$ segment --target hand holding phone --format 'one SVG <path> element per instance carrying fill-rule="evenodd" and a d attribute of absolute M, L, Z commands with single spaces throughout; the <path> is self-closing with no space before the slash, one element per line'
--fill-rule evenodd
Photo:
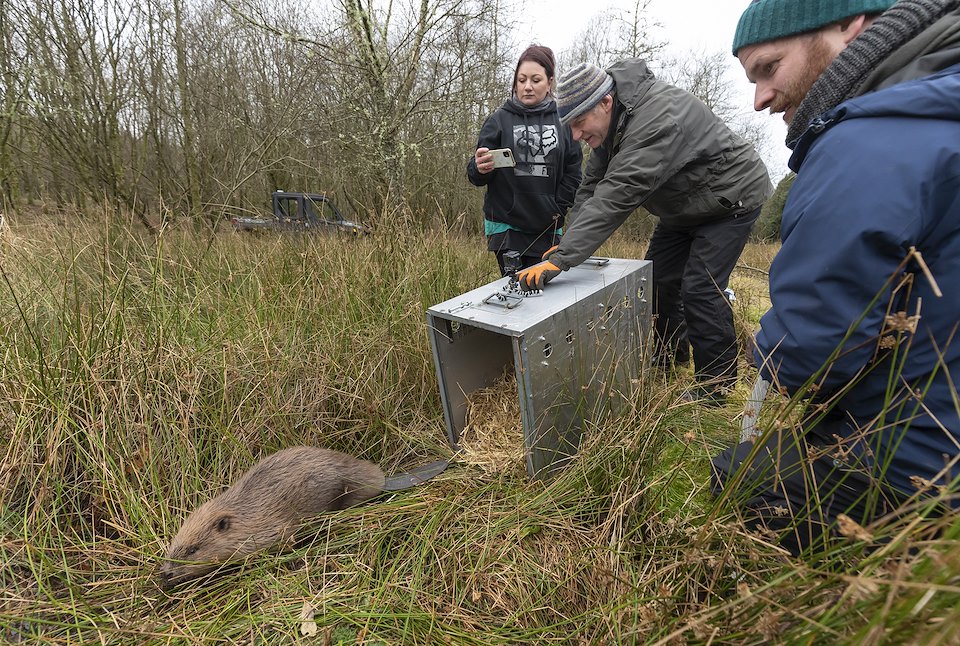
<path fill-rule="evenodd" d="M 514 167 L 515 163 L 512 152 L 509 148 L 491 149 L 480 147 L 475 152 L 475 163 L 478 171 L 482 174 L 488 174 L 497 168 Z"/>

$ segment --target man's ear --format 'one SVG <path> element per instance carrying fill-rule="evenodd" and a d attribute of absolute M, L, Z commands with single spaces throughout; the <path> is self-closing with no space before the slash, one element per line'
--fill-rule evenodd
<path fill-rule="evenodd" d="M 607 94 L 600 100 L 599 105 L 601 105 L 603 110 L 607 112 L 611 111 L 613 103 L 613 98 L 611 94 Z"/>
<path fill-rule="evenodd" d="M 850 17 L 840 22 L 840 32 L 844 42 L 844 45 L 848 45 L 851 41 L 861 34 L 873 22 L 864 14 L 854 16 Z"/>

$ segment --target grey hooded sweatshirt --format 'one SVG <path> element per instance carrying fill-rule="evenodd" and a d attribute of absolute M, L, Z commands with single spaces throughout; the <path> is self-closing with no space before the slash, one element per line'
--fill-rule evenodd
<path fill-rule="evenodd" d="M 657 217 L 667 226 L 694 227 L 719 218 L 756 209 L 769 197 L 773 189 L 766 168 L 752 145 L 733 132 L 697 98 L 688 92 L 658 80 L 641 59 L 626 59 L 607 69 L 615 83 L 615 98 L 610 130 L 604 143 L 592 152 L 572 209 L 568 217 L 568 228 L 550 261 L 563 270 L 578 265 L 591 255 L 637 208 L 642 207 Z"/>

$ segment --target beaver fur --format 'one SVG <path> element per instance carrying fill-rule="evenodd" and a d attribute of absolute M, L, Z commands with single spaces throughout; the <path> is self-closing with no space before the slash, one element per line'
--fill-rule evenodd
<path fill-rule="evenodd" d="M 169 546 L 160 569 L 161 584 L 168 587 L 213 571 L 226 562 L 241 559 L 252 553 L 279 545 L 288 540 L 305 520 L 328 511 L 337 510 L 361 503 L 381 493 L 384 489 L 385 475 L 377 465 L 340 452 L 322 448 L 302 446 L 283 449 L 265 458 L 253 466 L 232 486 L 191 513 Z"/>

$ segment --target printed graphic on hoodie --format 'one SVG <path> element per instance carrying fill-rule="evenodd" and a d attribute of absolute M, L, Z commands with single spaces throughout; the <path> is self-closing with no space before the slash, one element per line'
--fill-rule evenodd
<path fill-rule="evenodd" d="M 514 170 L 516 176 L 526 176 L 549 177 L 549 166 L 546 162 L 547 155 L 558 146 L 557 126 L 553 124 L 535 124 L 527 125 L 520 124 L 512 126 L 515 144 L 513 149 L 517 164 Z"/>

